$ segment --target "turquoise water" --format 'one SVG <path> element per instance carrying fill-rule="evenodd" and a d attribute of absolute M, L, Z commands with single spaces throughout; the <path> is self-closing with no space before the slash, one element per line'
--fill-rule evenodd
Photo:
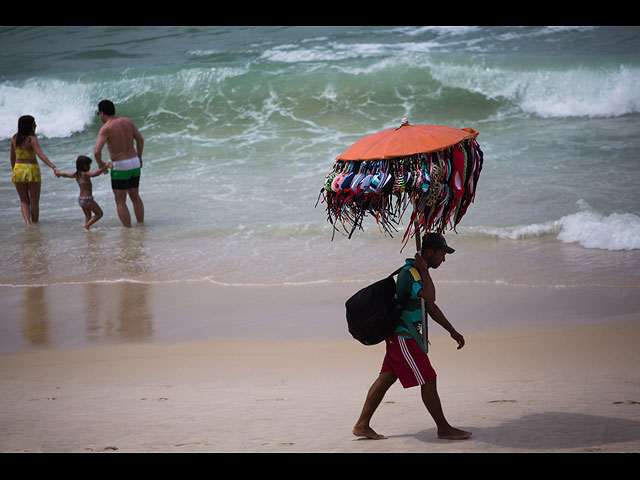
<path fill-rule="evenodd" d="M 321 187 L 338 154 L 365 135 L 399 125 L 405 116 L 413 124 L 439 124 L 477 129 L 485 161 L 475 200 L 456 233 L 447 234 L 457 251 L 440 274 L 443 280 L 497 282 L 533 285 L 575 285 L 640 286 L 640 199 L 640 27 L 318 27 L 0 27 L 0 146 L 6 160 L 0 163 L 1 285 L 47 285 L 67 282 L 208 280 L 225 284 L 283 284 L 371 278 L 394 269 L 408 252 L 400 252 L 400 238 L 383 237 L 374 221 L 350 240 L 338 236 L 333 242 L 323 206 L 314 207 Z M 62 170 L 73 170 L 77 155 L 91 155 L 100 123 L 94 111 L 102 98 L 114 100 L 118 114 L 132 118 L 145 138 L 144 167 L 140 192 L 147 208 L 146 226 L 125 231 L 119 225 L 107 176 L 94 179 L 94 195 L 106 214 L 91 232 L 83 232 L 75 183 L 56 178 L 44 166 L 40 225 L 26 230 L 21 217 L 17 195 L 10 181 L 9 143 L 21 114 L 34 115 L 42 148 Z"/>

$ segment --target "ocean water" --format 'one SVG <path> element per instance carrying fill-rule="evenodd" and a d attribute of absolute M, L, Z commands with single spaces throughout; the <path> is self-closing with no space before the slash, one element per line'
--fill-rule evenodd
<path fill-rule="evenodd" d="M 227 285 L 306 284 L 374 279 L 395 269 L 412 251 L 400 251 L 402 232 L 393 237 L 382 235 L 373 219 L 351 239 L 333 234 L 322 204 L 315 204 L 325 177 L 339 154 L 363 136 L 399 125 L 403 117 L 414 123 L 476 128 L 485 160 L 475 199 L 456 232 L 446 233 L 456 252 L 438 272 L 439 280 L 556 287 L 585 285 L 640 289 L 640 27 L 185 27 L 0 27 L 0 149 L 6 160 L 0 162 L 0 284 L 4 286 L 49 285 L 78 282 L 162 282 L 207 281 Z M 73 171 L 77 155 L 92 155 L 100 121 L 95 112 L 99 100 L 114 100 L 117 114 L 133 119 L 145 138 L 144 165 L 140 191 L 146 207 L 146 225 L 126 230 L 119 225 L 107 175 L 93 180 L 94 196 L 106 214 L 89 233 L 83 231 L 75 181 L 55 177 L 44 165 L 40 224 L 27 230 L 21 217 L 18 197 L 10 180 L 9 145 L 20 115 L 31 114 L 36 118 L 38 138 L 46 154 L 62 170 Z"/>

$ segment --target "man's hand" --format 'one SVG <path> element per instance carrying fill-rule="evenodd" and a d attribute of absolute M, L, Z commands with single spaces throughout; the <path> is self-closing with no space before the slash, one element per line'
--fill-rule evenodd
<path fill-rule="evenodd" d="M 418 251 L 415 255 L 414 265 L 421 271 L 423 271 L 427 272 L 428 270 L 428 266 L 426 262 L 419 252 Z"/>
<path fill-rule="evenodd" d="M 416 253 L 414 263 L 414 265 L 418 270 L 422 279 L 423 287 L 419 294 L 426 302 L 435 302 L 436 296 L 435 286 L 429 274 L 428 264 L 420 254 L 421 253 Z"/>
<path fill-rule="evenodd" d="M 458 344 L 457 350 L 458 348 L 458 350 L 464 347 L 465 343 L 464 337 L 459 333 L 456 331 L 451 332 L 451 336 Z"/>

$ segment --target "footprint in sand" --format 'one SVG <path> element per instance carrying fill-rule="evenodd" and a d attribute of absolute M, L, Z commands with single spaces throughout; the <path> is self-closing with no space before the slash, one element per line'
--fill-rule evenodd
<path fill-rule="evenodd" d="M 161 401 L 166 401 L 170 399 L 164 397 L 154 398 L 149 398 L 143 397 L 145 398 L 141 398 L 141 400 L 155 400 L 160 402 Z"/>
<path fill-rule="evenodd" d="M 198 445 L 207 446 L 211 445 L 210 443 L 206 442 L 188 442 L 186 443 L 182 443 L 174 445 L 174 446 L 178 447 L 194 445 Z"/>
<path fill-rule="evenodd" d="M 640 404 L 640 402 L 636 401 L 628 400 L 626 401 L 616 401 L 612 403 L 614 404 Z"/>
<path fill-rule="evenodd" d="M 489 401 L 486 403 L 517 403 L 517 400 L 513 400 L 501 399 L 502 400 L 497 400 Z"/>

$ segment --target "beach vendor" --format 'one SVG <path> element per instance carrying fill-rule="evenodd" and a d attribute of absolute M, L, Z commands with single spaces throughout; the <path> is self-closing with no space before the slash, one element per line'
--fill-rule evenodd
<path fill-rule="evenodd" d="M 438 437 L 443 439 L 460 440 L 469 438 L 471 433 L 452 427 L 445 418 L 436 386 L 436 373 L 431 365 L 427 354 L 418 341 L 412 338 L 402 321 L 393 334 L 386 339 L 386 353 L 379 376 L 369 389 L 361 414 L 352 430 L 354 435 L 377 440 L 387 438 L 370 428 L 370 421 L 388 389 L 399 379 L 404 388 L 419 386 L 423 403 L 436 423 Z M 437 269 L 445 260 L 445 256 L 454 252 L 454 249 L 448 246 L 444 237 L 437 233 L 428 233 L 423 240 L 421 252 L 416 254 L 415 259 L 407 259 L 397 278 L 396 293 L 403 316 L 408 318 L 417 327 L 422 321 L 421 298 L 425 300 L 428 312 L 433 320 L 447 330 L 461 349 L 465 343 L 463 336 L 457 332 L 435 303 L 436 297 L 435 287 L 429 273 L 429 269 Z"/>
<path fill-rule="evenodd" d="M 100 129 L 94 151 L 94 156 L 100 169 L 105 164 L 102 160 L 102 149 L 106 143 L 113 166 L 111 170 L 111 180 L 118 216 L 124 227 L 131 228 L 131 216 L 126 203 L 127 195 L 131 199 L 136 220 L 140 224 L 144 222 L 144 205 L 139 195 L 139 188 L 144 140 L 135 124 L 130 120 L 124 117 L 116 117 L 114 104 L 108 100 L 103 100 L 98 105 L 98 115 L 104 124 Z"/>

